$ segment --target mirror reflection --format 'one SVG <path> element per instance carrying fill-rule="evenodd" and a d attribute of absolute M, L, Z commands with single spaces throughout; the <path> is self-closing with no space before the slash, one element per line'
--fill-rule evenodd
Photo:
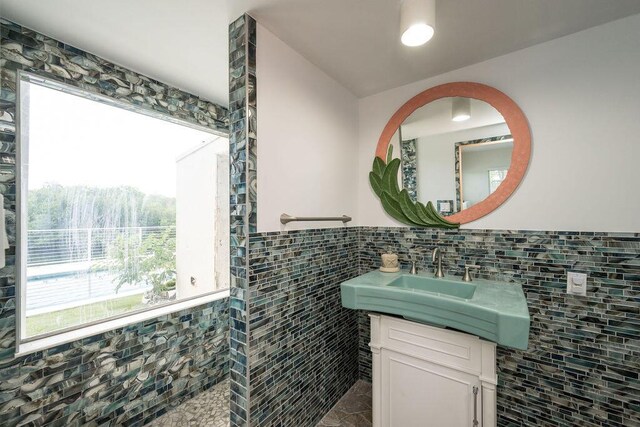
<path fill-rule="evenodd" d="M 413 200 L 423 202 L 432 201 L 442 216 L 451 215 L 481 202 L 497 189 L 507 175 L 510 166 L 513 147 L 513 141 L 503 116 L 487 102 L 469 98 L 449 97 L 434 101 L 414 111 L 403 123 L 393 139 L 394 151 L 401 153 L 402 186 L 406 189 Z"/>

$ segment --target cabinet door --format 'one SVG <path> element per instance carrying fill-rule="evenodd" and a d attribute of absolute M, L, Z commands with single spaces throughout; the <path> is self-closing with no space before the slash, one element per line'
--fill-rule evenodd
<path fill-rule="evenodd" d="M 381 369 L 382 427 L 444 427 L 473 426 L 474 414 L 474 399 L 478 399 L 475 406 L 476 415 L 479 425 L 482 421 L 480 383 L 478 377 L 406 355 L 383 349 L 381 353 Z M 474 387 L 477 387 L 478 393 L 474 395 Z"/>

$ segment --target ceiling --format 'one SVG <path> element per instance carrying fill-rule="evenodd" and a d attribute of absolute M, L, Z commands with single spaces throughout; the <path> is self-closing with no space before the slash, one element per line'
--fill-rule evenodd
<path fill-rule="evenodd" d="M 494 108 L 489 104 L 483 101 L 474 99 L 470 99 L 470 110 L 471 116 L 468 120 L 456 122 L 452 120 L 452 98 L 447 97 L 431 102 L 424 106 L 414 111 L 402 124 L 402 139 L 406 140 L 429 136 L 442 134 L 503 123 L 505 122 L 503 116 Z"/>
<path fill-rule="evenodd" d="M 289 45 L 356 95 L 361 97 L 439 74 L 640 12 L 640 0 L 441 0 L 437 3 L 436 34 L 426 46 L 408 49 L 400 44 L 398 26 L 400 0 L 114 0 L 108 2 L 91 0 L 0 0 L 0 15 L 114 62 L 224 105 L 228 104 L 227 41 L 227 25 L 245 11 Z"/>
<path fill-rule="evenodd" d="M 474 152 L 484 152 L 498 150 L 513 150 L 513 140 L 507 140 L 505 141 L 499 141 L 494 143 L 482 144 L 475 144 L 467 145 L 463 146 L 465 153 Z"/>

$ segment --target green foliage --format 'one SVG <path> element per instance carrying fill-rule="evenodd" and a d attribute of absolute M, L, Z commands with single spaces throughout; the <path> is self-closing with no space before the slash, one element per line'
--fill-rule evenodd
<path fill-rule="evenodd" d="M 28 230 L 57 229 L 113 229 L 137 227 L 171 227 L 176 225 L 176 202 L 174 198 L 158 195 L 148 195 L 135 188 L 127 186 L 104 188 L 81 186 L 64 187 L 57 184 L 48 184 L 42 188 L 28 191 Z M 117 275 L 116 292 L 126 283 L 132 284 L 143 283 L 153 286 L 155 294 L 175 287 L 175 257 L 176 245 L 173 228 L 167 228 L 161 233 L 150 233 L 141 238 L 138 233 L 131 234 L 127 232 L 118 236 L 114 242 L 104 239 L 104 234 L 96 234 L 93 238 L 93 247 L 106 246 L 111 255 L 106 261 L 95 263 L 93 270 L 114 270 Z M 30 236 L 30 244 L 35 247 L 51 245 L 50 236 L 46 234 Z"/>
<path fill-rule="evenodd" d="M 385 162 L 380 158 L 376 156 L 373 162 L 372 170 L 369 175 L 370 181 L 372 188 L 377 196 L 380 197 L 382 196 L 382 186 L 383 188 L 382 180 L 386 166 Z"/>
<path fill-rule="evenodd" d="M 385 211 L 395 219 L 403 223 L 410 225 L 415 225 L 404 215 L 400 206 L 398 202 L 391 197 L 387 192 L 383 192 L 381 199 L 382 204 Z"/>
<path fill-rule="evenodd" d="M 453 223 L 443 218 L 437 211 L 430 200 L 425 207 L 426 212 L 429 218 L 433 221 L 441 222 L 443 224 L 443 228 L 458 228 L 460 224 Z"/>
<path fill-rule="evenodd" d="M 416 202 L 416 212 L 420 218 L 422 222 L 428 222 L 432 221 L 426 210 L 426 206 L 419 202 Z"/>
<path fill-rule="evenodd" d="M 159 195 L 147 195 L 135 188 L 126 186 L 107 188 L 80 186 L 64 187 L 57 184 L 47 184 L 42 188 L 28 191 L 28 226 L 29 230 L 46 229 L 88 228 L 132 227 L 145 226 L 166 226 L 175 225 L 175 216 L 176 210 L 175 199 Z"/>
<path fill-rule="evenodd" d="M 165 196 L 157 195 L 146 195 L 143 199 L 141 204 L 139 221 L 142 226 L 174 226 L 176 223 L 176 205 L 175 198 L 169 198 Z"/>
<path fill-rule="evenodd" d="M 400 159 L 394 159 L 388 164 L 383 173 L 382 182 L 383 190 L 392 198 L 397 201 L 399 196 L 400 190 L 398 184 L 398 173 L 400 165 L 401 164 Z"/>
<path fill-rule="evenodd" d="M 420 225 L 422 222 L 421 218 L 417 215 L 417 209 L 406 189 L 404 189 L 400 192 L 399 199 L 399 204 L 401 208 L 402 212 L 412 223 Z"/>
<path fill-rule="evenodd" d="M 161 235 L 155 234 L 150 235 L 143 240 L 141 249 L 142 257 L 140 270 L 142 274 L 144 282 L 152 285 L 155 293 L 159 293 L 165 291 L 176 288 L 176 240 L 171 231 L 167 229 Z"/>
<path fill-rule="evenodd" d="M 372 173 L 380 178 L 382 178 L 386 165 L 384 161 L 380 158 L 376 156 L 374 159 Z"/>
<path fill-rule="evenodd" d="M 375 193 L 381 200 L 382 206 L 389 215 L 395 219 L 407 225 L 425 227 L 450 228 L 458 228 L 459 224 L 450 222 L 445 219 L 436 211 L 431 202 L 428 202 L 426 206 L 418 202 L 413 202 L 410 197 L 406 189 L 400 190 L 398 183 L 398 173 L 401 162 L 399 158 L 393 159 L 393 150 L 391 145 L 389 146 L 386 163 L 381 159 L 376 156 L 373 163 L 372 170 L 369 174 L 369 180 L 372 188 Z"/>
<path fill-rule="evenodd" d="M 175 254 L 176 248 L 176 240 L 171 230 L 167 229 L 160 233 L 154 233 L 141 238 L 136 234 L 118 236 L 112 248 L 108 267 L 117 272 L 117 281 L 116 292 L 123 284 L 131 284 L 144 283 L 153 287 L 153 292 L 157 294 L 175 288 L 176 282 L 176 258 Z"/>
<path fill-rule="evenodd" d="M 378 197 L 382 197 L 382 178 L 374 172 L 373 171 L 369 173 L 370 183 L 375 193 Z"/>

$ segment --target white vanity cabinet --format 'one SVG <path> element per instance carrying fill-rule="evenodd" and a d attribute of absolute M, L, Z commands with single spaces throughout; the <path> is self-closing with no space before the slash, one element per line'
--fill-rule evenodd
<path fill-rule="evenodd" d="M 373 385 L 373 427 L 474 427 L 496 427 L 496 345 L 472 335 L 431 326 L 383 315 L 370 314 L 371 324 L 372 377 Z"/>

